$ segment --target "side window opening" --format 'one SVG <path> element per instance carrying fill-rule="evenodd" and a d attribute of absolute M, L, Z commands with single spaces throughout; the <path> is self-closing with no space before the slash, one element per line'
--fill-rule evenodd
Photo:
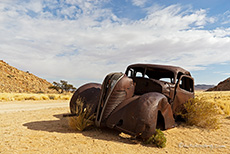
<path fill-rule="evenodd" d="M 192 79 L 185 76 L 184 75 L 181 79 L 179 84 L 180 88 L 185 90 L 189 92 L 194 92 L 193 85 L 193 80 Z"/>
<path fill-rule="evenodd" d="M 135 72 L 132 68 L 128 70 L 127 75 L 129 77 L 134 77 L 135 76 Z"/>
<path fill-rule="evenodd" d="M 173 83 L 173 78 L 162 78 L 158 80 L 163 81 L 170 83 Z"/>
<path fill-rule="evenodd" d="M 143 77 L 143 74 L 140 72 L 136 72 L 136 77 Z"/>
<path fill-rule="evenodd" d="M 145 73 L 144 78 L 148 78 L 147 79 L 149 78 Z"/>
<path fill-rule="evenodd" d="M 131 77 L 133 73 L 131 72 L 134 72 L 130 69 L 128 72 L 127 76 L 130 77 Z"/>

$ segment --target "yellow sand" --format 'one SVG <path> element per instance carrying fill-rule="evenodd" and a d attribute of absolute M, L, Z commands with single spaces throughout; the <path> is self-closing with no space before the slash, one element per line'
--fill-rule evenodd
<path fill-rule="evenodd" d="M 96 153 L 101 154 L 105 153 L 112 154 L 124 154 L 167 153 L 230 153 L 230 117 L 221 115 L 221 128 L 217 130 L 212 131 L 201 129 L 196 127 L 180 126 L 169 130 L 163 131 L 167 139 L 166 148 L 160 149 L 151 145 L 144 145 L 141 141 L 133 140 L 128 134 L 121 133 L 108 129 L 102 129 L 94 128 L 90 130 L 82 132 L 73 131 L 69 128 L 67 119 L 62 117 L 62 114 L 69 112 L 68 105 L 68 101 L 66 101 L 66 107 L 38 108 L 42 105 L 38 102 L 36 110 L 12 111 L 3 113 L 2 111 L 0 114 L 0 153 L 7 154 L 18 153 L 23 154 L 27 153 L 31 154 L 42 153 L 40 154 L 48 153 L 52 154 L 87 153 Z M 26 102 L 16 102 L 19 104 L 17 105 L 34 103 L 34 101 L 28 101 Z M 53 101 L 45 100 L 44 103 L 58 103 L 58 101 Z M 6 103 L 11 104 L 9 102 L 5 102 Z M 1 111 L 1 106 L 2 102 L 0 104 Z"/>

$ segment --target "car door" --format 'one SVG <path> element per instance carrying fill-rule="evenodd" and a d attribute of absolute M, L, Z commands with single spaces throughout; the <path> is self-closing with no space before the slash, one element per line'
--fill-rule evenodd
<path fill-rule="evenodd" d="M 189 99 L 194 97 L 194 80 L 191 76 L 183 75 L 179 78 L 177 85 L 176 86 L 174 100 L 172 104 L 172 109 L 174 114 L 175 114 L 182 111 L 184 109 L 183 104 L 187 102 Z"/>

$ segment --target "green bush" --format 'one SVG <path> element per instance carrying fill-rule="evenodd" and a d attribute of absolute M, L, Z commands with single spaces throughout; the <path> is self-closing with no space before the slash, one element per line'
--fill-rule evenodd
<path fill-rule="evenodd" d="M 167 141 L 165 137 L 163 132 L 159 129 L 156 129 L 156 130 L 155 134 L 150 137 L 146 142 L 146 144 L 155 144 L 157 147 L 162 148 L 166 147 L 166 141 Z"/>

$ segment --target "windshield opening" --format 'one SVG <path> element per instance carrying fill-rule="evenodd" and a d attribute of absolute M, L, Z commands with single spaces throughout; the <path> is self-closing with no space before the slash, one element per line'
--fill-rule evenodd
<path fill-rule="evenodd" d="M 170 83 L 175 83 L 175 80 L 174 73 L 171 71 L 159 68 L 146 68 L 140 67 L 137 67 L 133 68 L 128 68 L 130 69 L 126 72 L 128 77 L 141 77 L 145 78 L 154 79 Z"/>

